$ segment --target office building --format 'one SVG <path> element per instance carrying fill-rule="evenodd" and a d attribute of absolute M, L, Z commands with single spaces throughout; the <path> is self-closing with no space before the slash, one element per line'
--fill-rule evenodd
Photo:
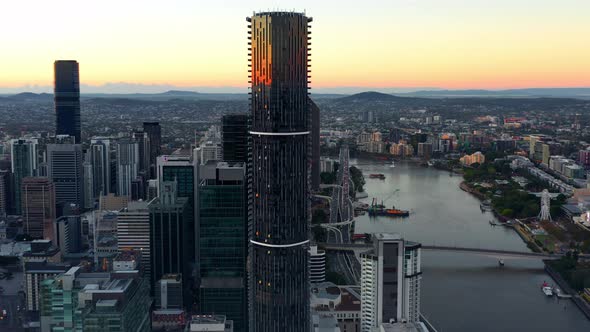
<path fill-rule="evenodd" d="M 248 156 L 248 141 L 249 137 L 248 132 L 248 118 L 247 114 L 230 114 L 222 116 L 222 151 L 223 155 L 222 160 L 228 162 L 241 162 L 246 163 Z"/>
<path fill-rule="evenodd" d="M 69 135 L 75 138 L 75 143 L 80 145 L 81 141 L 80 99 L 79 66 L 77 61 L 71 60 L 59 60 L 54 62 L 54 98 L 56 118 L 56 135 Z"/>
<path fill-rule="evenodd" d="M 193 315 L 187 325 L 185 332 L 234 332 L 233 326 L 233 322 L 229 320 L 223 315 Z"/>
<path fill-rule="evenodd" d="M 319 191 L 320 187 L 320 129 L 320 109 L 310 97 L 309 100 L 311 115 L 311 131 L 310 135 L 311 143 L 311 190 L 315 191 Z"/>
<path fill-rule="evenodd" d="M 13 212 L 16 214 L 21 214 L 21 198 L 22 180 L 26 177 L 31 177 L 36 175 L 37 166 L 38 140 L 36 139 L 16 139 L 10 141 L 11 151 L 11 167 L 13 183 L 13 194 L 12 201 L 14 209 Z"/>
<path fill-rule="evenodd" d="M 83 169 L 83 179 L 84 201 L 83 208 L 87 209 L 91 209 L 94 207 L 94 203 L 95 199 L 93 185 L 93 171 L 91 162 L 89 161 L 90 157 L 89 153 L 87 151 L 84 156 Z"/>
<path fill-rule="evenodd" d="M 148 202 L 142 201 L 132 201 L 128 203 L 127 207 L 120 210 L 118 215 L 117 226 L 118 251 L 121 252 L 128 250 L 133 250 L 141 253 L 141 264 L 145 276 L 151 276 L 150 234 L 150 218 Z"/>
<path fill-rule="evenodd" d="M 149 314 L 152 301 L 149 295 L 149 286 L 147 280 L 142 278 L 138 270 L 123 270 L 110 273 L 84 273 L 81 267 L 73 267 L 64 273 L 53 278 L 45 280 L 41 283 L 41 331 L 66 331 L 70 332 L 87 331 L 107 332 L 116 331 L 128 331 L 147 332 L 151 331 Z"/>
<path fill-rule="evenodd" d="M 216 142 L 208 141 L 199 147 L 200 155 L 199 159 L 201 165 L 205 165 L 208 161 L 221 161 L 223 157 L 222 152 L 222 146 Z"/>
<path fill-rule="evenodd" d="M 381 323 L 402 322 L 418 322 L 420 314 L 421 248 L 421 244 L 405 241 L 396 234 L 379 233 L 374 235 L 373 249 L 361 255 L 361 332 L 370 332 L 379 327 Z"/>
<path fill-rule="evenodd" d="M 150 144 L 149 137 L 148 133 L 142 130 L 136 130 L 131 133 L 131 140 L 138 144 L 138 173 L 145 178 L 149 178 L 150 160 Z"/>
<path fill-rule="evenodd" d="M 183 309 L 183 301 L 182 280 L 180 274 L 165 274 L 157 283 L 155 293 L 155 302 L 156 308 L 161 309 Z"/>
<path fill-rule="evenodd" d="M 83 181 L 83 153 L 81 144 L 47 144 L 48 176 L 55 185 L 56 197 L 56 202 L 66 204 L 74 204 L 79 207 L 83 207 L 84 202 Z"/>
<path fill-rule="evenodd" d="M 309 190 L 309 167 L 308 154 L 310 110 L 308 99 L 308 78 L 309 72 L 308 51 L 310 18 L 301 13 L 289 12 L 261 12 L 248 18 L 249 24 L 251 80 L 251 142 L 252 164 L 248 167 L 250 171 L 249 206 L 251 210 L 250 271 L 250 312 L 249 322 L 251 331 L 310 331 L 308 251 L 310 213 Z"/>
<path fill-rule="evenodd" d="M 30 242 L 30 250 L 23 253 L 21 260 L 23 263 L 32 262 L 42 262 L 46 261 L 50 263 L 57 263 L 61 262 L 61 256 L 60 249 L 53 245 L 52 241 L 43 239 L 44 240 L 34 240 Z"/>
<path fill-rule="evenodd" d="M 55 242 L 55 232 L 56 206 L 56 196 L 54 184 L 47 177 L 25 177 L 22 182 L 22 186 L 21 190 L 22 194 L 22 210 L 24 232 L 34 238 L 44 238 Z"/>
<path fill-rule="evenodd" d="M 129 197 L 125 196 L 117 196 L 111 193 L 105 196 L 101 196 L 99 200 L 99 210 L 110 211 L 119 211 L 122 209 L 127 207 L 129 203 Z"/>
<path fill-rule="evenodd" d="M 326 269 L 326 256 L 324 250 L 318 250 L 318 246 L 311 246 L 309 251 L 310 257 L 309 265 L 310 271 L 310 283 L 321 283 L 325 281 Z"/>
<path fill-rule="evenodd" d="M 56 236 L 55 243 L 60 249 L 63 257 L 69 254 L 78 253 L 82 250 L 82 223 L 80 215 L 66 215 L 58 218 L 55 223 L 56 225 Z"/>
<path fill-rule="evenodd" d="M 109 138 L 96 137 L 91 139 L 91 142 L 89 150 L 90 160 L 89 160 L 92 165 L 92 177 L 93 183 L 92 187 L 93 191 L 93 198 L 96 199 L 101 196 L 108 195 L 111 191 L 111 156 L 110 147 L 111 143 Z"/>
<path fill-rule="evenodd" d="M 143 131 L 148 134 L 148 136 L 150 147 L 149 157 L 150 169 L 150 178 L 152 179 L 156 178 L 157 167 L 156 163 L 157 161 L 157 157 L 161 155 L 161 128 L 158 122 L 143 122 Z"/>
<path fill-rule="evenodd" d="M 28 311 L 39 311 L 39 304 L 41 292 L 41 283 L 42 281 L 56 276 L 63 273 L 68 270 L 70 266 L 69 264 L 55 263 L 49 263 L 45 261 L 39 262 L 28 262 L 24 264 L 25 289 L 26 297 L 26 306 Z"/>
<path fill-rule="evenodd" d="M 418 142 L 418 147 L 417 152 L 418 150 L 418 156 L 427 161 L 431 159 L 433 150 L 433 147 L 431 143 L 426 143 L 420 142 L 419 144 Z"/>
<path fill-rule="evenodd" d="M 150 245 L 151 267 L 151 285 L 155 285 L 165 274 L 182 274 L 183 282 L 185 289 L 184 298 L 186 307 L 193 303 L 189 291 L 192 287 L 195 267 L 195 226 L 191 207 L 189 203 L 189 197 L 177 197 L 177 182 L 163 181 L 160 196 L 149 203 L 150 223 Z"/>
<path fill-rule="evenodd" d="M 9 211 L 9 199 L 8 194 L 9 196 L 10 191 L 8 190 L 10 182 L 10 172 L 7 170 L 0 170 L 0 217 L 4 217 Z"/>
<path fill-rule="evenodd" d="M 139 147 L 137 143 L 127 139 L 120 141 L 117 145 L 117 194 L 120 196 L 131 196 L 131 182 L 137 178 L 139 170 Z"/>
<path fill-rule="evenodd" d="M 211 161 L 200 169 L 198 192 L 199 201 L 197 216 L 199 254 L 198 258 L 200 277 L 200 304 L 201 312 L 208 313 L 222 314 L 233 321 L 235 331 L 247 331 L 246 259 L 247 255 L 247 228 L 245 178 L 245 168 L 243 163 L 231 163 Z"/>

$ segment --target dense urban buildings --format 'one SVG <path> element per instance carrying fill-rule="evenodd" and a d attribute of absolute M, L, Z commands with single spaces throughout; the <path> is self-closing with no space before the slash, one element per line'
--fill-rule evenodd
<path fill-rule="evenodd" d="M 309 172 L 308 151 L 310 109 L 308 101 L 308 62 L 309 24 L 312 20 L 301 13 L 287 12 L 262 12 L 248 18 L 251 56 L 251 147 L 252 154 L 251 181 L 249 191 L 251 214 L 250 267 L 250 331 L 310 331 L 308 258 L 309 204 Z"/>
<path fill-rule="evenodd" d="M 161 130 L 161 125 L 157 122 L 143 122 L 143 130 L 148 136 L 150 147 L 149 151 L 150 174 L 150 178 L 156 178 L 156 163 L 157 157 L 161 155 L 161 137 L 162 139 Z"/>
<path fill-rule="evenodd" d="M 75 143 L 81 143 L 80 97 L 80 90 L 79 67 L 78 62 L 74 60 L 57 60 L 54 64 L 54 97 L 56 121 L 56 135 L 68 135 L 75 138 Z"/>
<path fill-rule="evenodd" d="M 56 198 L 56 203 L 67 204 L 73 204 L 79 207 L 83 207 L 84 203 L 83 176 L 83 153 L 81 144 L 72 144 L 66 143 L 64 144 L 47 144 L 47 151 L 48 176 L 52 181 L 55 186 Z"/>
<path fill-rule="evenodd" d="M 21 197 L 22 181 L 25 177 L 29 177 L 37 175 L 38 159 L 38 139 L 15 139 L 10 142 L 11 152 L 11 167 L 13 182 L 13 190 L 12 201 L 15 208 L 15 214 L 21 214 Z"/>
<path fill-rule="evenodd" d="M 22 210 L 25 233 L 35 238 L 43 238 L 51 240 L 55 243 L 56 239 L 56 231 L 55 227 L 56 213 L 56 194 L 55 187 L 51 180 L 45 177 L 25 177 L 22 182 Z"/>
<path fill-rule="evenodd" d="M 127 206 L 119 211 L 117 221 L 117 243 L 119 252 L 130 250 L 138 251 L 141 255 L 141 266 L 144 273 L 147 277 L 151 275 L 150 231 L 150 213 L 148 205 L 149 203 L 145 201 L 132 201 L 127 204 Z"/>

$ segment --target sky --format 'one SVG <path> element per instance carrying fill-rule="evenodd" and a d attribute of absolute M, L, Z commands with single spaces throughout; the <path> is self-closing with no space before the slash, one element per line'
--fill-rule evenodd
<path fill-rule="evenodd" d="M 104 0 L 100 1 L 42 0 L 2 1 L 0 11 L 0 93 L 21 91 L 50 92 L 53 78 L 53 62 L 57 59 L 76 59 L 80 64 L 82 92 L 159 92 L 171 88 L 221 92 L 247 91 L 247 17 L 255 11 L 270 10 L 304 11 L 312 18 L 312 91 L 340 91 L 370 88 L 400 90 L 434 88 L 457 89 L 495 89 L 541 87 L 590 87 L 590 0 L 301 0 L 297 1 L 189 0 Z"/>

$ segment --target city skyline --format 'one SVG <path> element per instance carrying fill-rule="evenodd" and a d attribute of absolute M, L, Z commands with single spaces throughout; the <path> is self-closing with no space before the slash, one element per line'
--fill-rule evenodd
<path fill-rule="evenodd" d="M 316 89 L 359 87 L 369 89 L 423 89 L 438 88 L 455 89 L 478 88 L 494 89 L 536 87 L 590 87 L 589 47 L 579 35 L 590 28 L 584 14 L 590 10 L 590 3 L 582 0 L 569 0 L 562 2 L 522 0 L 517 2 L 502 0 L 491 3 L 481 0 L 418 1 L 400 0 L 386 2 L 374 0 L 362 4 L 326 2 L 320 4 L 309 1 L 277 5 L 275 1 L 259 1 L 254 4 L 225 1 L 204 6 L 186 1 L 177 1 L 171 6 L 164 7 L 148 2 L 139 7 L 132 3 L 117 4 L 117 11 L 112 11 L 109 2 L 89 8 L 80 8 L 78 15 L 65 17 L 56 9 L 69 5 L 70 1 L 60 1 L 61 7 L 34 0 L 8 4 L 5 11 L 20 14 L 26 12 L 33 25 L 15 21 L 22 15 L 9 15 L 0 25 L 7 32 L 1 70 L 0 93 L 20 91 L 49 92 L 52 82 L 51 63 L 58 59 L 77 59 L 80 64 L 82 93 L 113 90 L 123 93 L 144 92 L 154 86 L 204 90 L 214 88 L 221 92 L 246 92 L 247 82 L 242 75 L 248 64 L 243 54 L 248 46 L 242 41 L 248 30 L 242 19 L 256 10 L 271 8 L 306 10 L 308 16 L 322 18 L 312 31 L 316 44 L 313 48 L 314 72 L 311 86 Z M 224 15 L 210 15 L 213 11 Z M 72 23 L 78 28 L 71 30 Z"/>

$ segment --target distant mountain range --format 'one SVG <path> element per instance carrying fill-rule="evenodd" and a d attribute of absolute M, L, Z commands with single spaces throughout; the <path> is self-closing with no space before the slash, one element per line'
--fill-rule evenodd
<path fill-rule="evenodd" d="M 433 99 L 440 98 L 561 98 L 590 99 L 590 88 L 532 88 L 528 89 L 490 90 L 428 90 L 403 93 L 395 93 L 391 94 L 382 92 L 370 91 L 350 95 L 340 94 L 312 94 L 313 99 L 329 98 L 352 102 L 359 101 L 391 101 L 406 98 L 429 98 Z M 244 93 L 202 93 L 194 91 L 171 90 L 161 93 L 105 94 L 82 94 L 81 99 L 137 99 L 154 101 L 181 100 L 246 100 L 249 96 Z M 0 96 L 0 101 L 27 102 L 34 102 L 50 101 L 54 98 L 52 94 L 44 93 L 39 94 L 27 92 L 17 94 Z"/>
<path fill-rule="evenodd" d="M 474 98 L 481 97 L 528 98 L 553 97 L 554 98 L 567 98 L 590 99 L 590 88 L 528 88 L 526 89 L 490 90 L 428 90 L 405 93 L 393 93 L 398 96 L 434 98 L 461 98 L 470 97 Z"/>

